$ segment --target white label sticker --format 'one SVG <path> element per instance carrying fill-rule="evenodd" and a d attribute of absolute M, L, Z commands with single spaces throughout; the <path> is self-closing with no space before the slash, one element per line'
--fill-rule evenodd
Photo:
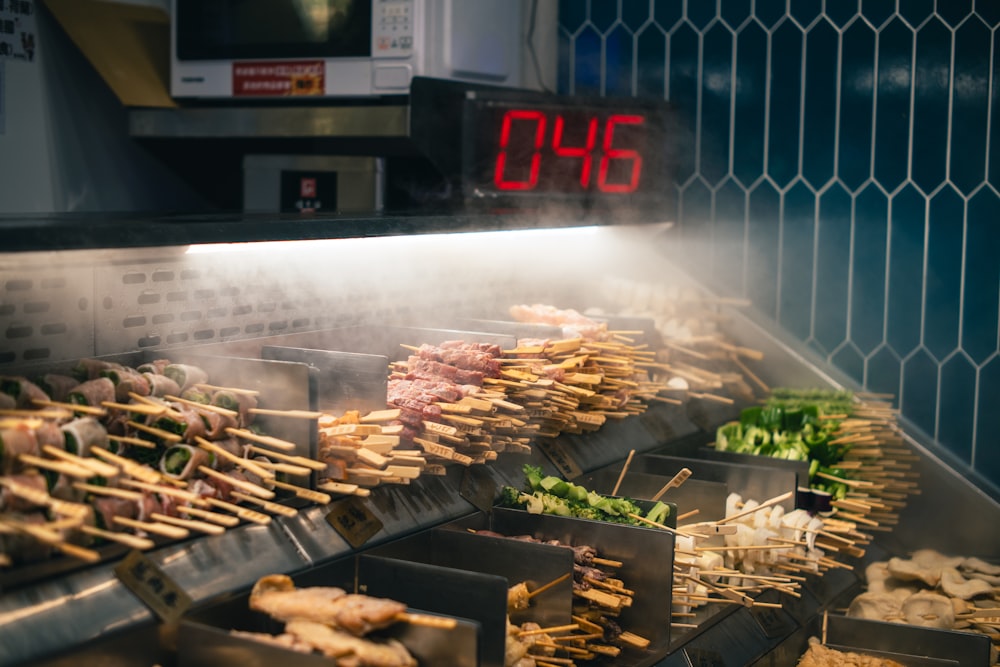
<path fill-rule="evenodd" d="M 0 0 L 0 61 L 6 59 L 33 62 L 36 56 L 36 41 L 37 35 L 35 14 L 37 9 L 35 0 Z"/>

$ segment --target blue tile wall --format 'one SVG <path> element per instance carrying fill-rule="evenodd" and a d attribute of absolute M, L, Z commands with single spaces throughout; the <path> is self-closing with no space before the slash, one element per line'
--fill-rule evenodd
<path fill-rule="evenodd" d="M 894 393 L 904 416 L 988 483 L 1000 487 L 1000 230 L 1000 4 L 999 0 L 560 0 L 559 85 L 562 93 L 666 98 L 676 105 L 684 120 L 676 202 L 682 249 L 676 257 L 692 274 L 721 292 L 749 297 L 756 308 L 871 391 Z"/>

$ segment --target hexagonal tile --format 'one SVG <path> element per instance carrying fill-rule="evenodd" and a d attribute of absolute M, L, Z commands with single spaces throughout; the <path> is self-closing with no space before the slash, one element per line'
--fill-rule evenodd
<path fill-rule="evenodd" d="M 990 62 L 982 55 L 990 52 L 991 33 L 984 23 L 976 16 L 964 23 L 956 30 L 954 42 L 954 68 L 956 80 L 952 88 L 952 131 L 950 151 L 950 179 L 962 193 L 969 194 L 985 180 L 986 162 L 986 148 L 984 139 L 987 135 L 990 90 L 989 86 Z"/>
<path fill-rule="evenodd" d="M 924 310 L 928 314 L 924 323 L 924 344 L 930 352 L 939 358 L 944 358 L 958 347 L 962 270 L 962 235 L 960 231 L 964 214 L 964 201 L 954 189 L 947 187 L 931 198 L 928 218 L 927 267 Z"/>
<path fill-rule="evenodd" d="M 995 0 L 974 0 L 974 10 L 977 15 L 983 18 L 987 24 L 994 27 L 1000 24 L 1000 3 L 995 2 Z"/>
<path fill-rule="evenodd" d="M 717 23 L 704 34 L 702 52 L 701 150 L 700 159 L 700 170 L 703 177 L 711 184 L 717 184 L 729 174 L 730 116 L 732 89 L 732 53 L 733 43 L 731 31 L 721 23 Z"/>
<path fill-rule="evenodd" d="M 802 175 L 815 188 L 823 187 L 834 175 L 834 159 L 837 116 L 836 109 L 838 82 L 838 33 L 828 21 L 821 21 L 811 28 L 805 35 L 806 65 L 804 100 L 803 128 Z"/>
<path fill-rule="evenodd" d="M 847 324 L 849 301 L 848 287 L 851 228 L 851 197 L 841 184 L 836 184 L 820 196 L 817 244 L 816 287 L 814 326 L 814 337 L 825 349 L 833 350 L 847 339 Z"/>
<path fill-rule="evenodd" d="M 721 0 L 720 7 L 719 16 L 734 30 L 743 24 L 751 14 L 751 0 Z"/>
<path fill-rule="evenodd" d="M 991 106 L 990 116 L 992 128 L 1000 127 L 1000 30 L 993 34 L 993 70 Z M 987 179 L 994 188 L 1000 188 L 1000 138 L 993 134 L 988 148 L 989 154 L 989 168 Z"/>
<path fill-rule="evenodd" d="M 638 65 L 637 70 L 637 95 L 661 98 L 666 97 L 666 35 L 654 23 L 641 30 L 636 37 Z"/>
<path fill-rule="evenodd" d="M 921 347 L 910 357 L 903 360 L 903 388 L 900 403 L 902 413 L 918 427 L 931 437 L 935 436 L 937 404 L 938 363 Z"/>
<path fill-rule="evenodd" d="M 842 42 L 839 132 L 839 163 L 838 176 L 852 190 L 859 188 L 871 175 L 872 118 L 874 89 L 875 33 L 866 23 L 860 21 L 854 23 L 843 33 Z"/>
<path fill-rule="evenodd" d="M 976 383 L 976 369 L 964 355 L 956 355 L 941 365 L 940 376 L 941 387 L 939 409 L 937 438 L 939 442 L 965 462 L 971 463 Z"/>
<path fill-rule="evenodd" d="M 875 150 L 873 174 L 877 181 L 890 191 L 894 190 L 906 180 L 908 173 L 909 135 L 913 36 L 913 31 L 898 17 L 880 31 L 878 51 L 877 98 Z"/>
<path fill-rule="evenodd" d="M 646 0 L 621 0 L 621 21 L 634 32 L 639 30 L 650 18 L 650 3 Z"/>
<path fill-rule="evenodd" d="M 887 341 L 900 356 L 905 356 L 919 345 L 921 339 L 923 266 L 925 248 L 926 200 L 911 184 L 892 197 L 889 285 L 887 311 Z"/>
<path fill-rule="evenodd" d="M 733 180 L 727 180 L 715 193 L 715 209 L 714 234 L 712 251 L 713 255 L 710 265 L 712 274 L 719 277 L 730 293 L 743 293 L 744 248 L 743 242 L 746 228 L 746 191 Z"/>
<path fill-rule="evenodd" d="M 878 29 L 895 13 L 896 0 L 862 0 L 861 7 L 861 14 Z"/>
<path fill-rule="evenodd" d="M 849 344 L 845 344 L 830 355 L 830 362 L 839 369 L 846 373 L 852 379 L 861 384 L 864 380 L 864 375 L 865 365 L 863 356 L 854 345 Z"/>
<path fill-rule="evenodd" d="M 669 62 L 669 99 L 680 108 L 693 116 L 697 110 L 698 91 L 699 85 L 698 77 L 699 69 L 699 40 L 697 32 L 688 25 L 684 23 L 670 36 L 668 47 L 670 51 Z M 695 156 L 693 151 L 682 153 L 677 170 L 677 181 L 684 182 L 695 173 Z"/>
<path fill-rule="evenodd" d="M 581 31 L 575 38 L 573 42 L 573 61 L 574 67 L 571 73 L 573 92 L 578 95 L 599 95 L 601 83 L 601 38 L 597 31 L 591 25 Z"/>
<path fill-rule="evenodd" d="M 825 14 L 837 26 L 843 28 L 857 16 L 859 9 L 859 4 L 858 0 L 827 0 L 825 6 Z"/>
<path fill-rule="evenodd" d="M 953 27 L 957 26 L 971 14 L 973 9 L 973 0 L 937 0 L 935 7 L 936 14 Z"/>
<path fill-rule="evenodd" d="M 1000 412 L 997 408 L 996 397 L 1000 395 L 1000 357 L 995 357 L 980 370 L 980 377 L 976 431 L 975 454 L 973 464 L 976 470 L 995 483 L 1000 479 L 1000 449 L 997 445 L 997 435 L 1000 431 Z"/>
<path fill-rule="evenodd" d="M 910 25 L 916 28 L 934 13 L 934 0 L 905 0 L 904 2 L 900 2 L 897 11 Z"/>
<path fill-rule="evenodd" d="M 604 57 L 605 77 L 605 94 L 609 96 L 620 96 L 624 97 L 633 95 L 632 84 L 632 74 L 635 68 L 633 44 L 633 34 L 624 26 L 619 24 L 608 33 L 605 38 L 605 53 Z"/>
<path fill-rule="evenodd" d="M 782 221 L 780 293 L 778 322 L 786 329 L 802 341 L 810 336 L 812 315 L 812 296 L 814 261 L 814 245 L 816 225 L 816 195 L 800 180 L 784 196 L 784 209 Z"/>
<path fill-rule="evenodd" d="M 913 136 L 920 139 L 912 143 L 912 180 L 927 194 L 944 181 L 947 165 L 948 110 L 950 90 L 951 31 L 939 20 L 934 18 L 917 31 L 916 55 L 914 79 Z"/>
<path fill-rule="evenodd" d="M 885 289 L 888 243 L 888 199 L 876 185 L 869 185 L 856 197 L 850 309 L 851 315 L 850 338 L 866 356 L 883 342 L 885 303 Z"/>
<path fill-rule="evenodd" d="M 771 79 L 768 158 L 768 173 L 782 188 L 798 175 L 799 139 L 803 45 L 803 35 L 801 29 L 793 22 L 785 21 L 772 34 L 772 52 L 782 56 L 771 58 L 770 78 Z"/>
<path fill-rule="evenodd" d="M 757 310 L 773 318 L 777 313 L 777 293 L 779 258 L 780 194 L 770 182 L 764 181 L 749 192 L 748 223 L 748 239 L 746 276 L 747 282 L 746 293 Z"/>
<path fill-rule="evenodd" d="M 996 224 L 1000 217 L 1000 199 L 991 191 L 984 189 L 969 201 L 967 213 L 967 235 L 965 255 L 965 287 L 963 303 L 962 334 L 961 347 L 979 364 L 998 351 L 997 336 L 1000 319 L 998 308 L 1000 301 L 1000 265 L 997 260 L 996 250 L 1000 245 L 1000 227 Z"/>
<path fill-rule="evenodd" d="M 557 36 L 557 49 L 558 53 L 557 72 L 557 91 L 562 94 L 569 94 L 571 90 L 571 81 L 570 62 L 573 45 L 573 40 L 565 30 L 560 29 Z"/>
<path fill-rule="evenodd" d="M 767 28 L 772 28 L 785 17 L 786 11 L 786 4 L 785 0 L 756 0 L 754 7 L 754 16 L 759 21 Z"/>
<path fill-rule="evenodd" d="M 617 0 L 590 0 L 589 20 L 600 32 L 605 33 L 618 21 L 618 5 Z"/>
<path fill-rule="evenodd" d="M 717 16 L 715 2 L 686 2 L 686 18 L 690 22 L 699 30 L 704 30 Z"/>
<path fill-rule="evenodd" d="M 571 34 L 576 33 L 587 21 L 587 3 L 580 2 L 577 0 L 559 0 L 558 15 L 558 20 L 561 27 Z"/>
<path fill-rule="evenodd" d="M 882 346 L 868 358 L 866 365 L 866 388 L 874 392 L 892 394 L 895 398 L 900 395 L 901 387 L 900 383 L 901 377 L 901 363 L 899 358 L 888 346 Z"/>
<path fill-rule="evenodd" d="M 734 91 L 735 95 L 733 151 L 734 155 L 733 173 L 745 185 L 751 184 L 763 173 L 765 113 L 767 101 L 767 35 L 757 23 L 749 23 L 737 33 L 736 79 Z"/>
<path fill-rule="evenodd" d="M 822 12 L 822 0 L 796 0 L 789 3 L 788 13 L 793 18 L 803 27 L 808 27 Z"/>
<path fill-rule="evenodd" d="M 672 31 L 677 24 L 683 19 L 683 8 L 684 0 L 659 0 L 653 4 L 653 15 L 656 22 L 666 31 Z M 573 0 L 577 2 L 580 0 Z"/>

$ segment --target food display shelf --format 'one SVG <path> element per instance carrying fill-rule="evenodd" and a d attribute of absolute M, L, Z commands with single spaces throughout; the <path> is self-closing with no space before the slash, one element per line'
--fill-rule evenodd
<path fill-rule="evenodd" d="M 24 304 L 46 302 L 70 323 L 46 350 L 44 364 L 117 353 L 134 353 L 144 342 L 157 352 L 214 358 L 208 346 L 196 345 L 196 332 L 212 330 L 215 341 L 227 322 L 239 324 L 225 348 L 260 348 L 244 354 L 311 368 L 313 385 L 317 368 L 335 368 L 343 360 L 288 352 L 310 348 L 294 339 L 316 337 L 319 330 L 442 325 L 459 330 L 488 331 L 514 300 L 572 304 L 581 308 L 602 288 L 594 270 L 623 272 L 645 281 L 670 280 L 680 275 L 657 259 L 654 249 L 668 231 L 656 226 L 577 229 L 569 220 L 553 224 L 562 235 L 545 241 L 501 217 L 481 222 L 444 217 L 417 220 L 293 221 L 285 227 L 277 217 L 241 226 L 238 221 L 151 221 L 116 243 L 110 241 L 113 230 L 130 229 L 131 221 L 57 222 L 55 227 L 72 231 L 56 242 L 44 222 L 12 222 L 13 244 L 0 255 L 0 278 L 21 290 L 8 292 L 14 313 L 4 323 L 30 315 Z M 406 487 L 377 487 L 368 498 L 354 499 L 377 519 L 380 529 L 360 546 L 352 546 L 330 522 L 334 505 L 301 507 L 295 517 L 276 517 L 268 527 L 244 525 L 220 535 L 164 545 L 146 554 L 190 596 L 193 613 L 230 596 L 244 594 L 259 576 L 276 572 L 306 575 L 332 563 L 381 549 L 453 522 L 480 515 L 499 486 L 523 484 L 522 464 L 532 463 L 557 476 L 577 469 L 582 479 L 613 478 L 633 450 L 638 461 L 690 456 L 693 441 L 710 442 L 716 426 L 736 415 L 739 408 L 691 398 L 682 405 L 653 404 L 644 414 L 613 422 L 593 433 L 560 436 L 524 454 L 502 456 L 490 466 L 450 467 L 443 477 L 422 477 Z M 104 664 L 131 655 L 140 644 L 142 663 L 172 663 L 178 637 L 156 622 L 149 608 L 121 583 L 111 561 L 62 573 L 0 593 L 0 665 Z M 1000 505 L 939 456 L 931 444 L 904 422 L 904 439 L 916 455 L 921 493 L 912 497 L 894 529 L 876 538 L 882 553 L 906 553 L 920 546 L 994 559 L 1000 551 Z M 803 587 L 802 596 L 776 611 L 736 608 L 716 615 L 697 632 L 676 636 L 661 665 L 741 665 L 763 660 L 802 636 L 827 606 L 859 581 L 855 573 L 838 573 Z M 856 388 L 851 381 L 750 313 L 720 307 L 719 326 L 732 342 L 761 351 L 764 359 L 747 364 L 768 385 Z M 331 238 L 322 248 L 291 244 L 299 255 L 291 268 L 286 258 L 190 252 L 188 244 L 290 239 Z M 517 256 L 528 244 L 536 255 L 571 253 L 574 267 L 517 266 L 496 262 L 477 272 L 485 256 Z M 38 366 L 25 360 L 40 353 L 30 342 L 13 339 L 1 373 Z M 122 322 L 174 314 L 176 329 L 141 326 L 122 332 Z M 447 260 L 426 263 L 428 249 L 465 236 Z M 356 242 L 384 244 L 382 263 L 355 254 Z M 661 476 L 667 472 L 634 464 L 635 474 Z M 211 308 L 225 310 L 217 325 L 207 325 Z M 472 232 L 508 229 L 481 242 Z M 210 304 L 194 304 L 198 292 L 212 292 Z M 192 326 L 184 330 L 180 314 L 196 312 Z M 377 277 L 387 277 L 387 285 L 372 285 Z M 163 299 L 155 297 L 163 275 Z M 273 346 L 275 335 L 289 337 Z"/>

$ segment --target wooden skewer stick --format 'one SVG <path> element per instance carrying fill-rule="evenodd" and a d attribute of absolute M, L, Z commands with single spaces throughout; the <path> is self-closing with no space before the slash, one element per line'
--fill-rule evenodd
<path fill-rule="evenodd" d="M 254 433 L 249 430 L 227 427 L 226 432 L 232 435 L 278 449 L 288 451 L 294 450 L 296 446 L 294 443 L 269 436 L 259 435 Z"/>
<path fill-rule="evenodd" d="M 193 386 L 198 388 L 216 391 L 225 391 L 256 396 L 260 394 L 260 391 L 242 388 L 225 387 L 204 383 L 198 383 Z"/>
<path fill-rule="evenodd" d="M 690 469 L 685 467 L 676 473 L 674 477 L 667 482 L 653 497 L 651 500 L 655 502 L 660 500 L 665 493 L 672 488 L 678 487 L 681 485 L 691 476 L 692 472 Z"/>
<path fill-rule="evenodd" d="M 92 446 L 90 452 L 109 463 L 120 466 L 125 473 L 130 476 L 148 483 L 158 483 L 161 479 L 161 474 L 151 468 L 112 453 L 98 446 Z"/>
<path fill-rule="evenodd" d="M 113 477 L 118 475 L 121 471 L 117 467 L 91 457 L 82 457 L 58 448 L 53 445 L 44 445 L 42 449 L 45 453 L 88 469 L 95 475 L 106 477 Z"/>
<path fill-rule="evenodd" d="M 618 491 L 630 465 L 635 453 L 635 449 L 631 449 L 628 455 L 611 493 L 612 496 L 617 495 Z"/>
<path fill-rule="evenodd" d="M 687 512 L 678 515 L 677 518 L 678 523 L 682 521 L 692 517 L 700 513 L 700 509 L 698 507 Z"/>
<path fill-rule="evenodd" d="M 518 637 L 523 637 L 541 634 L 551 634 L 567 632 L 571 632 L 579 629 L 580 627 L 579 623 L 575 623 L 559 626 L 553 626 L 545 628 L 540 628 L 529 630 L 523 630 L 518 633 Z"/>
<path fill-rule="evenodd" d="M 79 482 L 74 482 L 73 487 L 93 494 L 120 498 L 134 501 L 138 501 L 142 500 L 143 496 L 142 492 L 113 487 L 109 487 Z"/>
<path fill-rule="evenodd" d="M 210 441 L 200 436 L 196 436 L 195 440 L 199 446 L 262 478 L 270 478 L 274 477 L 274 473 L 251 460 L 238 456 Z"/>
<path fill-rule="evenodd" d="M 183 501 L 199 505 L 204 506 L 205 502 L 203 498 L 197 494 L 186 490 L 174 487 L 148 483 L 141 481 L 129 479 L 120 481 L 123 485 L 151 492 L 173 497 Z"/>
<path fill-rule="evenodd" d="M 627 513 L 627 516 L 642 523 L 665 530 L 674 534 L 679 534 L 679 531 L 664 524 L 653 521 L 634 513 Z"/>
<path fill-rule="evenodd" d="M 529 599 L 553 587 L 566 580 L 571 576 L 572 572 L 567 572 L 561 576 L 531 591 L 527 594 L 527 598 Z"/>
<path fill-rule="evenodd" d="M 286 490 L 291 491 L 298 497 L 323 505 L 331 503 L 331 498 L 328 494 L 292 484 L 276 480 L 270 480 L 265 483 Z"/>
<path fill-rule="evenodd" d="M 760 510 L 780 503 L 792 497 L 794 492 L 790 491 L 767 500 L 761 503 L 756 507 L 750 510 L 735 514 L 727 517 L 716 522 L 718 524 L 724 524 L 754 513 Z"/>
<path fill-rule="evenodd" d="M 300 456 L 289 455 L 277 452 L 253 445 L 249 445 L 249 449 L 253 452 L 285 462 L 319 471 L 326 470 L 326 464 L 315 460 Z"/>
<path fill-rule="evenodd" d="M 279 472 L 295 476 L 306 476 L 312 472 L 309 468 L 286 463 L 275 463 L 268 461 L 257 460 L 255 463 L 262 467 L 275 472 Z"/>
<path fill-rule="evenodd" d="M 234 478 L 226 475 L 204 465 L 197 467 L 202 474 L 213 477 L 250 493 L 260 498 L 267 499 L 271 499 L 275 497 L 275 493 L 263 487 L 248 481 Z"/>
<path fill-rule="evenodd" d="M 0 486 L 7 488 L 10 493 L 39 506 L 49 507 L 56 513 L 62 516 L 81 519 L 89 513 L 89 507 L 83 504 L 66 501 L 51 497 L 47 492 L 18 482 L 10 477 L 0 477 Z"/>
<path fill-rule="evenodd" d="M 238 411 L 233 410 L 210 404 L 202 403 L 170 395 L 166 395 L 165 399 L 185 405 L 195 410 L 213 412 L 225 416 L 235 418 L 239 416 Z"/>
<path fill-rule="evenodd" d="M 275 514 L 279 514 L 284 516 L 291 517 L 297 516 L 297 511 L 295 508 L 268 501 L 258 497 L 235 491 L 231 492 L 232 497 L 248 502 L 259 505 L 267 511 Z"/>
<path fill-rule="evenodd" d="M 595 557 L 592 558 L 592 562 L 599 565 L 603 565 L 608 567 L 619 568 L 623 566 L 623 562 L 616 560 Z"/>
<path fill-rule="evenodd" d="M 183 440 L 183 436 L 175 433 L 129 420 L 125 424 L 137 430 L 147 433 L 167 442 L 179 442 Z"/>
<path fill-rule="evenodd" d="M 141 530 L 145 532 L 175 539 L 184 539 L 190 535 L 190 531 L 184 528 L 179 527 L 158 522 L 149 522 L 141 521 L 120 516 L 113 516 L 113 522 L 124 526 Z"/>
<path fill-rule="evenodd" d="M 127 404 L 111 401 L 105 401 L 100 404 L 105 408 L 126 411 L 137 414 L 141 414 L 151 416 L 159 416 L 166 412 L 169 408 L 164 405 L 152 405 L 144 403 Z"/>
<path fill-rule="evenodd" d="M 112 435 L 108 433 L 107 438 L 111 441 L 136 446 L 148 449 L 155 449 L 157 445 L 153 442 L 136 437 Z"/>
<path fill-rule="evenodd" d="M 251 414 L 272 416 L 307 419 L 317 419 L 324 413 L 304 410 L 284 410 L 255 408 L 251 408 L 246 411 Z"/>
<path fill-rule="evenodd" d="M 84 524 L 78 528 L 83 532 L 110 541 L 114 541 L 134 549 L 140 550 L 147 550 L 155 546 L 154 540 L 130 534 L 106 530 Z"/>
<path fill-rule="evenodd" d="M 207 521 L 227 527 L 236 527 L 239 523 L 239 518 L 235 516 L 227 514 L 221 514 L 207 510 L 189 506 L 178 506 L 177 511 L 191 516 L 207 520 Z"/>
<path fill-rule="evenodd" d="M 60 408 L 93 416 L 106 416 L 107 412 L 104 408 L 93 406 L 85 405 L 41 399 L 35 399 L 31 402 L 36 405 L 40 405 L 48 407 Z"/>
<path fill-rule="evenodd" d="M 92 471 L 77 464 L 55 459 L 50 459 L 29 454 L 19 454 L 18 459 L 24 464 L 63 474 L 80 479 L 86 479 L 95 475 Z"/>
<path fill-rule="evenodd" d="M 371 492 L 370 489 L 362 488 L 356 484 L 347 483 L 332 481 L 327 481 L 317 485 L 318 488 L 337 494 L 350 495 L 354 495 L 360 497 L 369 497 Z"/>
<path fill-rule="evenodd" d="M 164 407 L 164 403 L 160 399 L 149 396 L 145 396 L 134 392 L 129 392 L 128 395 L 133 401 L 144 404 L 156 407 Z M 182 414 L 170 406 L 168 404 L 163 414 L 169 418 L 179 420 L 183 418 Z"/>
<path fill-rule="evenodd" d="M 40 526 L 29 524 L 18 523 L 10 525 L 15 525 L 20 530 L 30 535 L 36 539 L 57 549 L 67 555 L 88 562 L 98 562 L 101 558 L 100 554 L 96 551 L 66 542 L 61 536 Z"/>
<path fill-rule="evenodd" d="M 400 612 L 394 616 L 395 620 L 408 623 L 408 624 L 449 630 L 457 627 L 457 619 L 451 617 L 405 612 Z"/>
<path fill-rule="evenodd" d="M 150 517 L 156 521 L 212 535 L 222 535 L 225 531 L 225 527 L 220 525 L 197 520 L 185 519 L 153 512 Z"/>
<path fill-rule="evenodd" d="M 211 505 L 233 513 L 238 517 L 246 521 L 262 525 L 268 525 L 271 521 L 271 517 L 260 512 L 218 499 L 209 497 L 205 500 Z"/>

